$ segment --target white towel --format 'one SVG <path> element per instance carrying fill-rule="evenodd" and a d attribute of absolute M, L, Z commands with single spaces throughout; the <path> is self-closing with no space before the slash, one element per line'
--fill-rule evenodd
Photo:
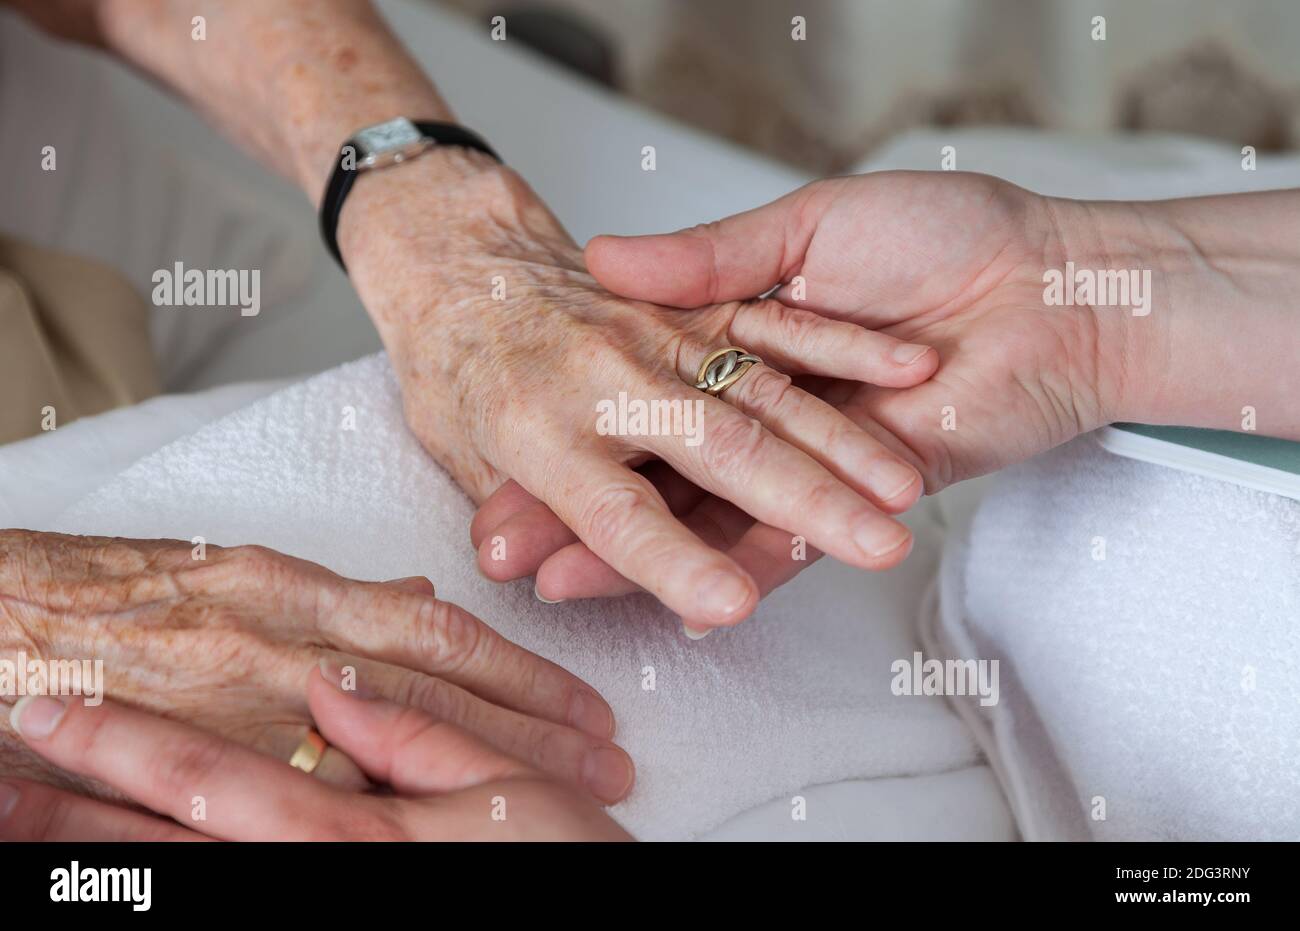
<path fill-rule="evenodd" d="M 938 698 L 893 696 L 890 663 L 917 650 L 913 623 L 924 584 L 935 568 L 938 533 L 926 524 L 917 527 L 917 547 L 907 565 L 876 576 L 824 560 L 764 602 L 756 616 L 735 630 L 688 642 L 677 620 L 647 596 L 546 606 L 534 599 L 530 581 L 500 587 L 479 576 L 467 532 L 473 506 L 406 430 L 387 357 L 375 355 L 289 387 L 159 450 L 62 515 L 54 528 L 65 532 L 187 539 L 199 534 L 213 544 L 261 543 L 320 563 L 350 576 L 374 580 L 423 573 L 435 581 L 440 595 L 467 608 L 507 636 L 589 680 L 611 702 L 619 722 L 618 740 L 636 760 L 639 779 L 631 797 L 612 811 L 633 834 L 651 840 L 695 837 L 742 811 L 809 786 L 838 780 L 941 772 L 976 760 L 975 744 L 959 719 Z M 356 431 L 341 429 L 347 406 L 356 410 Z M 655 691 L 643 690 L 644 667 L 654 667 Z"/>
<path fill-rule="evenodd" d="M 927 635 L 935 650 L 954 656 L 1000 660 L 1001 703 L 989 710 L 962 703 L 1000 776 L 1025 839 L 1186 840 L 1300 840 L 1300 502 L 1106 453 L 1086 436 L 1001 475 L 972 522 L 967 544 L 955 539 L 944 554 L 938 609 Z"/>

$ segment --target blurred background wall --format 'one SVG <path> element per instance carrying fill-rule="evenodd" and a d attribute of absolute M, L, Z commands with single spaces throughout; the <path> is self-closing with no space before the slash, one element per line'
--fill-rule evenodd
<path fill-rule="evenodd" d="M 506 16 L 508 40 L 520 40 L 661 112 L 818 174 L 845 169 L 897 131 L 915 126 L 1008 124 L 1077 131 L 1165 131 L 1213 137 L 1265 151 L 1300 147 L 1300 0 L 429 0 L 452 6 L 487 24 L 493 15 Z M 806 21 L 806 41 L 792 39 L 793 17 Z M 1094 39 L 1096 16 L 1105 17 L 1105 40 Z"/>

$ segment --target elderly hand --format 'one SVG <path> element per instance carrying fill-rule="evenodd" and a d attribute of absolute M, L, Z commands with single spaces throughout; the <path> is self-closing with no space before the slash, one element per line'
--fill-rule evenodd
<path fill-rule="evenodd" d="M 208 733 L 110 702 L 97 707 L 47 697 L 26 699 L 13 711 L 13 722 L 28 747 L 49 763 L 106 785 L 158 816 L 67 793 L 33 781 L 0 781 L 0 841 L 169 841 L 211 838 L 230 840 L 628 840 L 628 835 L 585 796 L 428 713 L 341 688 L 337 671 L 312 670 L 306 689 L 310 710 L 326 740 L 347 753 L 373 782 L 392 788 L 394 794 L 377 795 L 328 786 L 282 763 Z"/>
<path fill-rule="evenodd" d="M 175 541 L 134 541 L 0 530 L 0 661 L 102 660 L 104 693 L 116 701 L 186 722 L 287 762 L 313 720 L 303 690 L 304 675 L 323 658 L 354 668 L 357 679 L 377 694 L 458 725 L 542 771 L 581 786 L 606 803 L 624 798 L 634 780 L 631 759 L 610 741 L 615 726 L 610 708 L 589 686 L 556 665 L 514 645 L 469 614 L 434 597 L 433 586 L 423 578 L 371 584 L 343 578 L 317 565 L 258 547 L 206 548 L 206 559 L 194 559 L 190 545 Z M 0 724 L 0 772 L 60 782 L 84 791 L 95 788 L 68 781 L 22 750 Z M 322 779 L 356 789 L 367 782 L 346 755 L 331 749 L 315 773 Z"/>
<path fill-rule="evenodd" d="M 672 306 L 708 308 L 778 288 L 773 297 L 781 306 L 880 330 L 898 340 L 934 346 L 942 363 L 931 380 L 878 387 L 842 380 L 820 382 L 814 389 L 823 400 L 924 476 L 927 491 L 1018 461 L 1108 422 L 1128 408 L 1137 364 L 1162 321 L 1121 332 L 1128 309 L 1045 305 L 1043 273 L 1072 259 L 1085 268 L 1113 265 L 1093 226 L 1086 204 L 1047 199 L 990 177 L 955 173 L 889 172 L 815 182 L 767 206 L 701 227 L 661 236 L 595 238 L 587 247 L 586 260 L 595 279 L 618 295 Z M 510 577 L 536 573 L 539 592 L 553 599 L 619 594 L 637 587 L 565 528 L 566 520 L 519 487 L 508 485 L 482 507 L 472 528 L 476 539 L 502 535 L 521 556 L 510 565 Z M 788 535 L 756 534 L 750 517 L 685 481 L 694 476 L 660 471 L 655 479 L 695 520 L 705 538 L 745 565 L 765 593 L 793 576 L 815 558 L 793 559 Z M 791 285 L 801 275 L 803 289 Z"/>
<path fill-rule="evenodd" d="M 793 534 L 859 568 L 884 569 L 901 561 L 911 547 L 909 530 L 889 515 L 909 507 L 921 492 L 920 478 L 902 456 L 814 395 L 793 386 L 789 375 L 809 373 L 904 388 L 925 381 L 938 363 L 933 350 L 771 301 L 728 300 L 691 313 L 609 296 L 583 269 L 581 253 L 519 176 L 475 153 L 447 150 L 359 178 L 340 225 L 340 243 L 355 285 L 381 331 L 402 385 L 407 419 L 420 441 L 479 502 L 509 477 L 550 507 L 592 551 L 698 628 L 737 622 L 752 612 L 759 594 L 753 579 L 737 561 L 703 541 L 674 515 L 671 503 L 634 467 L 658 458 L 699 486 L 780 532 L 788 544 Z M 703 411 L 700 443 L 692 446 L 687 437 L 601 435 L 597 404 L 616 403 L 622 393 L 632 400 L 698 403 Z M 693 387 L 697 366 L 708 353 L 734 343 L 766 359 L 716 400 Z M 495 548 L 489 538 L 480 557 L 484 570 L 499 578 Z"/>

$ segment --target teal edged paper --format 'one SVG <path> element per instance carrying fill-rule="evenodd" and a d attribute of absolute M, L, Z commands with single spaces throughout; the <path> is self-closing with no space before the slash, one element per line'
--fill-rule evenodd
<path fill-rule="evenodd" d="M 1193 428 L 1120 423 L 1102 429 L 1096 433 L 1097 442 L 1112 453 L 1186 471 L 1300 500 L 1300 443 L 1256 434 Z"/>

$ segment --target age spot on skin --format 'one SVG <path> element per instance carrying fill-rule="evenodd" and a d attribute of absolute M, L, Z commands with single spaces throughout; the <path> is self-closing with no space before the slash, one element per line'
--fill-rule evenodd
<path fill-rule="evenodd" d="M 356 64 L 358 60 L 358 55 L 356 51 L 349 47 L 343 47 L 337 53 L 335 57 L 336 66 L 339 72 L 344 73 L 350 72 Z"/>

